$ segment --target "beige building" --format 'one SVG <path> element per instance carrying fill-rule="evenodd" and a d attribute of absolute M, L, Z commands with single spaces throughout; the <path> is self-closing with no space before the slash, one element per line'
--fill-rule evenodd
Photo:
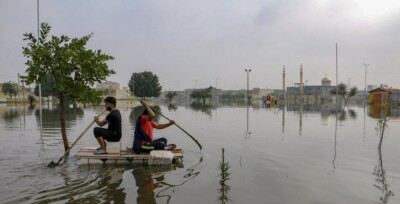
<path fill-rule="evenodd" d="M 97 85 L 97 89 L 106 90 L 108 90 L 107 91 L 106 95 L 115 97 L 117 99 L 123 100 L 128 99 L 132 99 L 131 93 L 128 87 L 122 87 L 122 89 L 120 89 L 120 84 L 116 82 L 107 81 Z"/>

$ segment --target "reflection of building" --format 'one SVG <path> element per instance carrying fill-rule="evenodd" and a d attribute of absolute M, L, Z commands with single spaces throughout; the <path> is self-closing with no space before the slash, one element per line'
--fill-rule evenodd
<path fill-rule="evenodd" d="M 303 98 L 304 101 L 308 103 L 313 103 L 324 102 L 324 100 L 332 100 L 332 96 L 331 96 L 330 92 L 336 88 L 336 86 L 332 86 L 331 83 L 332 82 L 331 78 L 330 78 L 326 76 L 321 80 L 321 85 L 305 85 L 303 89 L 304 94 L 301 96 L 300 84 L 297 84 L 297 86 L 287 87 L 287 97 L 289 101 L 296 101 L 301 99 L 299 98 Z"/>
<path fill-rule="evenodd" d="M 115 99 L 128 99 L 132 96 L 128 87 L 123 87 L 121 91 L 120 86 L 120 84 L 116 82 L 106 81 L 108 82 L 104 82 L 97 85 L 97 89 L 103 90 L 107 90 L 106 96 L 113 96 L 117 98 Z"/>

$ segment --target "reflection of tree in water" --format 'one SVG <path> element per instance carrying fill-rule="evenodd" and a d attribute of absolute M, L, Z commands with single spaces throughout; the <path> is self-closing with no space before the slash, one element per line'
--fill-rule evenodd
<path fill-rule="evenodd" d="M 18 106 L 15 106 L 11 108 L 7 108 L 5 112 L 4 113 L 3 117 L 6 121 L 11 122 L 15 119 L 19 117 L 20 115 L 19 111 L 17 107 Z"/>
<path fill-rule="evenodd" d="M 142 114 L 145 109 L 144 107 L 140 105 L 132 108 L 130 113 L 129 118 L 130 121 L 133 126 L 134 128 L 135 126 L 135 124 L 138 117 Z M 159 119 L 160 119 L 160 115 L 159 114 L 155 114 L 155 118 L 152 120 L 158 123 Z M 150 106 L 154 109 L 160 112 L 161 112 L 161 108 L 158 106 Z"/>
<path fill-rule="evenodd" d="M 168 106 L 168 110 L 171 111 L 171 110 L 176 111 L 177 110 L 177 106 L 173 104 L 169 104 Z"/>
<path fill-rule="evenodd" d="M 35 107 L 30 107 L 30 105 L 27 109 L 24 105 L 20 105 L 8 106 L 6 107 L 4 112 L 2 112 L 2 116 L 5 121 L 11 122 L 20 117 L 20 116 L 24 116 L 27 114 L 31 114 L 34 108 Z"/>
<path fill-rule="evenodd" d="M 42 109 L 42 114 L 43 128 L 61 127 L 60 126 L 60 108 L 49 110 L 51 109 Z M 67 109 L 65 112 L 66 127 L 69 128 L 73 125 L 70 123 L 75 121 L 79 118 L 83 118 L 84 112 L 82 108 L 74 108 L 70 109 Z M 39 110 L 38 108 L 35 112 L 35 115 L 39 125 L 40 121 Z"/>
<path fill-rule="evenodd" d="M 212 114 L 211 115 L 211 110 L 212 106 L 210 105 L 195 104 L 191 104 L 190 106 L 192 110 L 203 112 L 206 114 L 211 116 Z"/>
<path fill-rule="evenodd" d="M 353 119 L 356 119 L 357 117 L 357 112 L 352 109 L 348 108 L 347 112 L 346 110 L 341 110 L 337 111 L 338 116 L 338 120 L 340 121 L 344 121 L 348 119 L 348 116 Z M 332 114 L 335 114 L 335 111 L 333 111 Z"/>
<path fill-rule="evenodd" d="M 380 203 L 385 204 L 389 201 L 390 197 L 394 196 L 394 193 L 388 189 L 388 186 L 386 176 L 386 171 L 383 166 L 382 151 L 381 152 L 383 139 L 385 129 L 388 127 L 387 124 L 387 117 L 383 117 L 385 118 L 379 120 L 377 124 L 377 128 L 376 129 L 378 134 L 380 138 L 378 146 L 378 154 L 379 160 L 378 164 L 374 169 L 373 176 L 374 174 L 377 178 L 376 177 L 377 184 L 373 185 L 380 190 L 383 194 L 380 198 Z M 389 115 L 390 110 L 389 109 L 387 115 Z"/>
<path fill-rule="evenodd" d="M 55 187 L 45 190 L 38 189 L 39 191 L 35 193 L 38 197 L 34 199 L 34 203 L 74 203 L 78 204 L 83 203 L 125 203 L 126 194 L 123 188 L 120 188 L 123 178 L 123 174 L 126 169 L 126 166 L 118 165 L 109 165 L 97 166 L 95 167 L 96 171 L 95 176 L 82 177 L 79 179 L 73 179 L 78 174 L 86 174 L 84 173 L 93 174 L 89 166 L 82 171 L 74 172 L 77 171 L 75 164 L 72 166 L 64 165 L 60 167 L 59 172 L 54 174 L 61 177 L 64 180 L 60 187 Z"/>

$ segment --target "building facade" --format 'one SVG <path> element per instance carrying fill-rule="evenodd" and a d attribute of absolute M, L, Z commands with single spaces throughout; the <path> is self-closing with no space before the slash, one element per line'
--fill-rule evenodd
<path fill-rule="evenodd" d="M 325 77 L 321 79 L 321 85 L 305 85 L 303 88 L 303 93 L 301 93 L 300 85 L 295 86 L 291 87 L 287 87 L 287 100 L 290 102 L 296 102 L 300 100 L 307 103 L 317 103 L 321 102 L 330 101 L 332 100 L 332 97 L 330 93 L 332 90 L 336 89 L 336 86 L 331 86 L 332 79 L 326 76 Z"/>

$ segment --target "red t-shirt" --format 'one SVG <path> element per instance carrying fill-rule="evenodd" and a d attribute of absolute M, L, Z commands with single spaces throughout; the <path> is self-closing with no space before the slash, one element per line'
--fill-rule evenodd
<path fill-rule="evenodd" d="M 149 137 L 152 142 L 153 140 L 153 127 L 155 126 L 155 122 L 153 121 L 148 121 L 147 119 L 147 115 L 142 115 L 140 118 L 140 124 L 143 130 Z M 147 142 L 146 141 L 142 141 L 143 144 Z"/>

